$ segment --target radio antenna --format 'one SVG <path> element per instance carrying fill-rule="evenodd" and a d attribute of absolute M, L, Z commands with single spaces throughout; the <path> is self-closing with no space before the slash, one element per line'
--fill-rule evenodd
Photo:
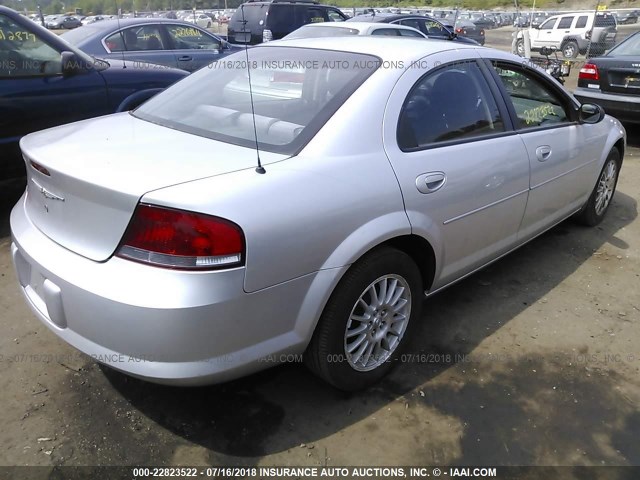
<path fill-rule="evenodd" d="M 249 32 L 249 38 L 247 42 L 245 42 L 245 54 L 248 77 L 250 99 L 254 133 L 256 153 L 257 157 L 257 166 L 255 170 L 258 174 L 264 174 L 267 172 L 262 165 L 261 162 L 259 150 L 259 144 L 258 139 L 254 104 L 252 88 L 248 49 L 248 44 L 251 39 L 251 32 Z M 244 5 L 241 5 L 242 22 L 244 35 L 246 35 L 246 23 L 244 12 Z"/>

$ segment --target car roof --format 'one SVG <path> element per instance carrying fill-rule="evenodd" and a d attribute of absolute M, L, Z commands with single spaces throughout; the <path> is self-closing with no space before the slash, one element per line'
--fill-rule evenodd
<path fill-rule="evenodd" d="M 388 23 L 392 22 L 396 20 L 417 18 L 416 19 L 438 20 L 431 17 L 417 14 L 398 14 L 378 13 L 374 14 L 376 15 L 368 14 L 362 15 L 358 15 L 346 21 L 353 22 L 377 22 Z"/>
<path fill-rule="evenodd" d="M 92 29 L 100 32 L 114 29 L 115 28 L 125 27 L 144 24 L 155 24 L 160 23 L 179 24 L 192 27 L 196 26 L 195 24 L 181 20 L 159 17 L 155 18 L 129 18 L 105 20 L 80 27 L 86 29 Z"/>
<path fill-rule="evenodd" d="M 325 22 L 311 23 L 304 25 L 301 28 L 332 27 L 337 28 L 343 28 L 366 29 L 374 27 L 381 28 L 396 28 L 404 30 L 420 31 L 412 27 L 401 25 L 381 25 L 373 22 L 357 21 L 347 23 L 345 22 Z"/>
<path fill-rule="evenodd" d="M 339 8 L 334 6 L 319 3 L 316 1 L 294 0 L 278 0 L 274 1 L 272 0 L 261 0 L 259 1 L 249 1 L 242 4 L 239 6 L 255 5 L 275 5 L 273 4 L 282 5 L 303 5 L 317 7 L 324 7 Z M 241 9 L 239 7 L 235 10 Z"/>
<path fill-rule="evenodd" d="M 380 36 L 354 36 L 349 38 L 349 42 L 345 42 L 344 37 L 330 37 L 281 40 L 260 44 L 252 48 L 294 47 L 327 50 L 374 55 L 378 57 L 383 61 L 394 62 L 400 61 L 410 62 L 438 52 L 459 50 L 472 50 L 478 48 L 487 49 L 479 45 L 455 43 L 445 40 L 430 39 L 429 41 L 416 37 L 408 37 L 398 40 L 403 42 L 402 48 L 398 49 L 398 42 L 388 42 L 388 37 Z"/>

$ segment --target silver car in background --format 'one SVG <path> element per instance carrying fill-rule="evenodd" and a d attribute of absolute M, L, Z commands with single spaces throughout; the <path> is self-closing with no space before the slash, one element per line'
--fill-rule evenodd
<path fill-rule="evenodd" d="M 307 38 L 315 38 L 339 36 L 368 35 L 378 36 L 401 37 L 411 37 L 428 39 L 428 36 L 415 28 L 402 25 L 379 23 L 357 22 L 324 22 L 320 23 L 312 23 L 304 25 L 291 33 L 282 38 L 288 40 Z"/>
<path fill-rule="evenodd" d="M 406 39 L 401 44 L 382 38 L 357 36 L 346 43 L 342 37 L 271 42 L 234 55 L 188 77 L 133 111 L 66 125 L 26 136 L 20 141 L 28 172 L 28 188 L 11 213 L 12 254 L 22 292 L 35 314 L 58 336 L 102 363 L 135 376 L 165 384 L 192 385 L 224 381 L 280 363 L 301 352 L 313 372 L 340 389 L 353 390 L 369 386 L 389 371 L 421 317 L 421 301 L 518 247 L 572 215 L 589 226 L 601 222 L 611 202 L 625 150 L 625 129 L 595 105 L 581 105 L 544 72 L 505 52 L 447 42 Z"/>

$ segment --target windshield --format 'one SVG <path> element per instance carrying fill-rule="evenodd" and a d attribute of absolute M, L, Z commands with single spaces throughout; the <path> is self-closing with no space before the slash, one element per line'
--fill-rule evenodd
<path fill-rule="evenodd" d="M 618 45 L 608 52 L 606 56 L 610 57 L 627 56 L 640 56 L 640 35 L 636 34 L 629 37 L 623 42 Z"/>
<path fill-rule="evenodd" d="M 28 76 L 57 75 L 62 73 L 61 50 L 59 45 L 53 46 L 42 38 L 39 31 L 43 27 L 39 27 L 29 20 L 25 19 L 18 22 L 0 13 L 0 77 L 17 76 Z M 87 55 L 77 50 L 63 41 L 64 45 L 63 50 L 73 51 L 78 57 L 79 62 L 88 65 L 93 65 L 93 60 Z"/>
<path fill-rule="evenodd" d="M 247 147 L 255 146 L 256 138 L 261 149 L 272 152 L 294 155 L 309 141 L 335 112 L 380 64 L 380 60 L 375 56 L 314 49 L 265 46 L 233 54 L 200 70 L 149 100 L 133 113 L 138 118 L 181 131 Z"/>

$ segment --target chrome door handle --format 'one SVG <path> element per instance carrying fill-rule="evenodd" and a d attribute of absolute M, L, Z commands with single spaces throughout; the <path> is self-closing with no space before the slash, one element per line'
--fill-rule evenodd
<path fill-rule="evenodd" d="M 444 186 L 446 182 L 446 176 L 444 172 L 430 172 L 421 175 L 416 178 L 416 186 L 418 190 L 422 193 L 427 194 L 435 192 Z"/>
<path fill-rule="evenodd" d="M 543 162 L 547 160 L 550 156 L 552 151 L 551 147 L 547 145 L 543 145 L 536 148 L 536 156 L 538 160 L 538 161 Z"/>

